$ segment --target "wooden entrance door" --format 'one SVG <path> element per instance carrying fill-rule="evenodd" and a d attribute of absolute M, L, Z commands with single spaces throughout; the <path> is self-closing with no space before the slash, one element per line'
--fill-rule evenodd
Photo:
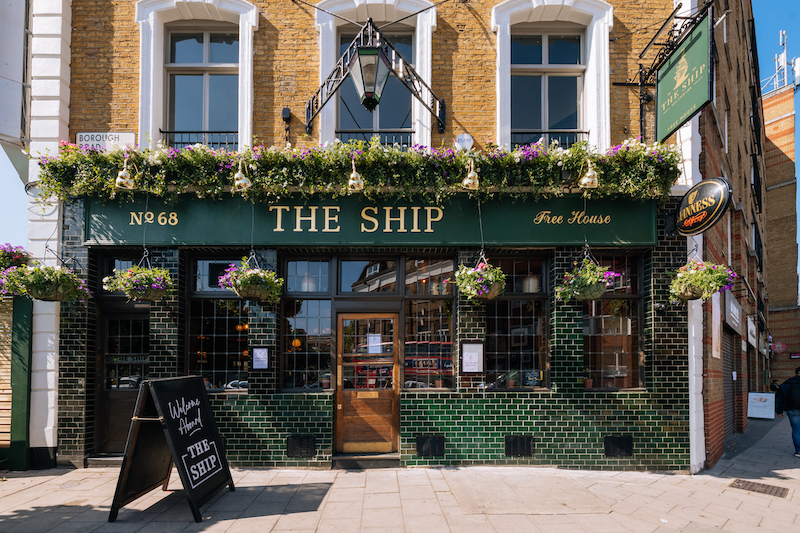
<path fill-rule="evenodd" d="M 95 452 L 105 454 L 124 453 L 125 447 L 139 388 L 147 374 L 149 361 L 149 320 L 147 315 L 137 314 L 114 315 L 109 313 L 104 318 L 100 335 L 101 341 L 97 362 L 95 436 Z"/>
<path fill-rule="evenodd" d="M 396 452 L 399 448 L 399 378 L 398 357 L 399 345 L 397 333 L 398 314 L 343 314 L 338 317 L 336 405 L 336 451 L 340 453 L 359 453 Z"/>

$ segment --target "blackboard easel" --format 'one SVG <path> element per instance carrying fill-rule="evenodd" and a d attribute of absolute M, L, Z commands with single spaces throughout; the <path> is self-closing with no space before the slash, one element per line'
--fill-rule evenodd
<path fill-rule="evenodd" d="M 203 380 L 198 375 L 147 381 L 142 383 L 135 407 L 117 486 L 108 521 L 114 522 L 121 507 L 160 486 L 166 491 L 173 463 L 177 469 L 185 490 L 195 521 L 202 522 L 200 508 L 227 485 L 231 491 L 235 490 L 222 442 L 214 421 Z"/>

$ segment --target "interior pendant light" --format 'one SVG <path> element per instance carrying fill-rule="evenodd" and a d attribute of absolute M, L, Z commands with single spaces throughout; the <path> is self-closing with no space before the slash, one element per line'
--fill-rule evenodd
<path fill-rule="evenodd" d="M 127 169 L 128 158 L 125 158 L 124 163 L 123 169 L 119 172 L 117 177 L 115 183 L 116 188 L 120 189 L 131 190 L 135 189 L 135 186 L 128 170 Z"/>
<path fill-rule="evenodd" d="M 462 182 L 462 187 L 469 190 L 477 190 L 479 187 L 479 178 L 478 174 L 474 169 L 474 161 L 470 158 L 469 165 L 470 170 L 468 174 Z"/>
<path fill-rule="evenodd" d="M 234 180 L 233 191 L 236 192 L 244 191 L 250 189 L 252 185 L 252 183 L 250 179 L 246 177 L 242 170 L 242 161 L 240 158 L 239 163 L 239 169 L 234 176 Z"/>
<path fill-rule="evenodd" d="M 580 188 L 587 189 L 596 189 L 598 186 L 598 177 L 596 172 L 593 168 L 591 160 L 587 159 L 588 169 L 586 173 L 580 180 L 578 184 Z"/>
<path fill-rule="evenodd" d="M 364 183 L 360 174 L 356 170 L 355 164 L 355 160 L 352 158 L 352 172 L 350 175 L 348 183 L 348 190 L 351 192 L 357 192 L 363 190 L 364 186 Z"/>

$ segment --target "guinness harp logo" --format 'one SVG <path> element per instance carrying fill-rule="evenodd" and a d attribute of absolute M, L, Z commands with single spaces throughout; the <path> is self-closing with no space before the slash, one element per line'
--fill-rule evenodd
<path fill-rule="evenodd" d="M 705 231 L 716 223 L 725 213 L 730 202 L 732 190 L 729 182 L 725 178 L 706 178 L 689 190 L 680 202 L 676 216 L 676 224 L 679 234 L 688 236 L 696 235 Z"/>

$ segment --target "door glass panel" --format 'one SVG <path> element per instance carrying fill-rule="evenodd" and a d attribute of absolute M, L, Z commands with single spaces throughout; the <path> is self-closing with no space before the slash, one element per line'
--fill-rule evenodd
<path fill-rule="evenodd" d="M 149 320 L 145 318 L 116 318 L 108 320 L 107 325 L 105 368 L 105 389 L 137 390 L 148 373 L 149 357 Z"/>
<path fill-rule="evenodd" d="M 344 389 L 389 389 L 393 388 L 394 340 L 394 321 L 390 318 L 374 318 L 370 319 L 343 320 L 342 385 Z"/>
<path fill-rule="evenodd" d="M 340 289 L 341 293 L 356 292 L 364 293 L 369 292 L 396 292 L 397 262 L 383 260 L 345 261 L 341 261 L 341 280 Z"/>

